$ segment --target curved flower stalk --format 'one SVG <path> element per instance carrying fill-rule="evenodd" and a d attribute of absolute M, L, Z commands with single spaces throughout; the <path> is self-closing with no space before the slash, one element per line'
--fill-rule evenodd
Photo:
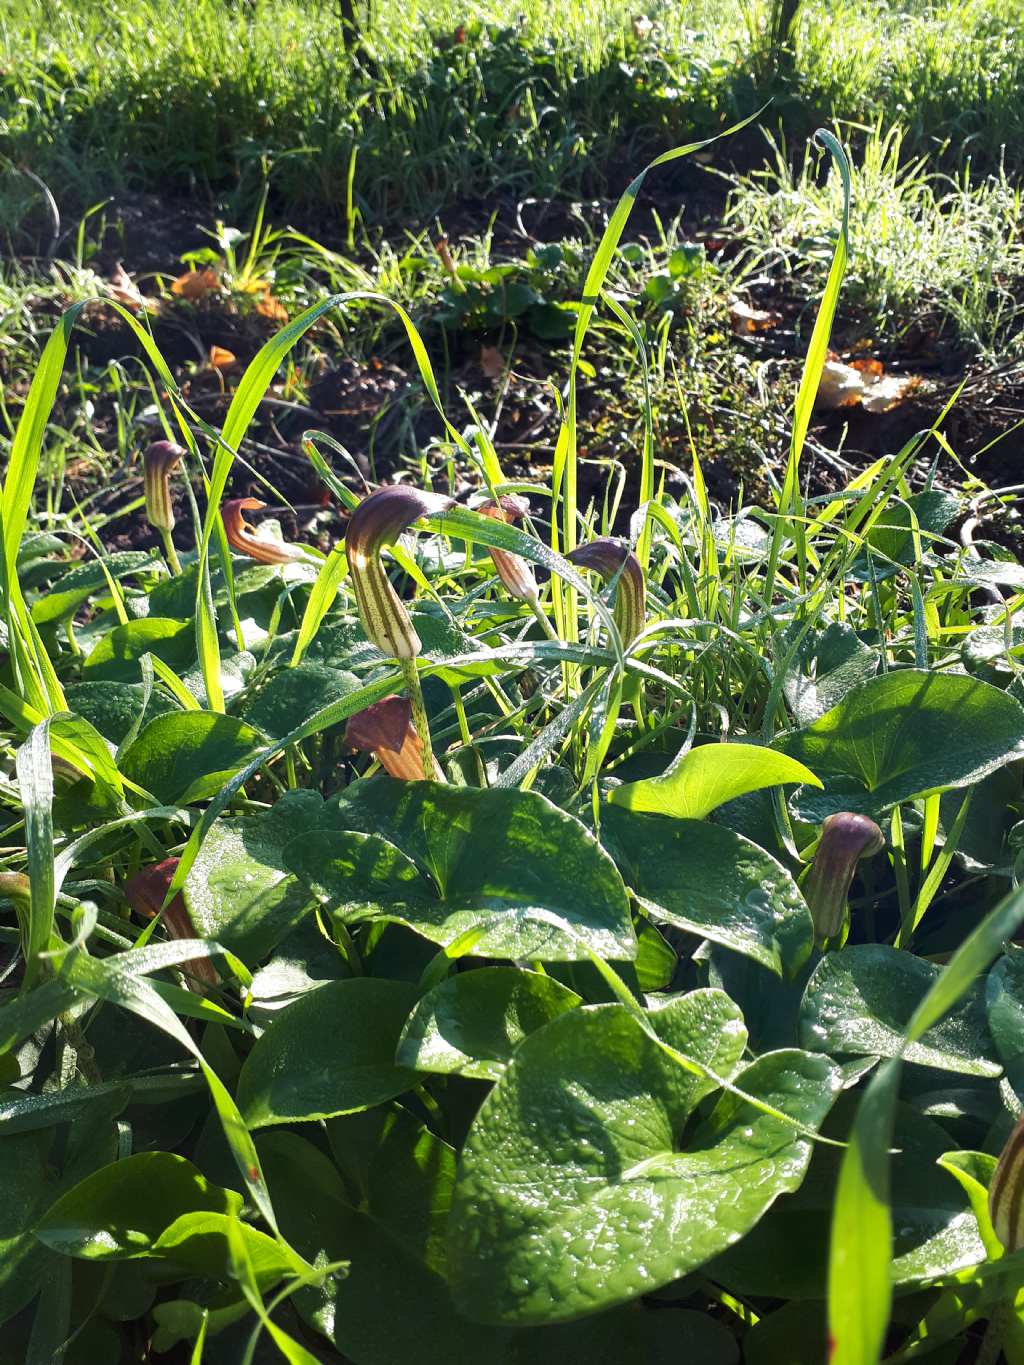
<path fill-rule="evenodd" d="M 389 582 L 380 558 L 381 549 L 392 543 L 418 519 L 444 512 L 453 505 L 454 499 L 406 485 L 394 485 L 382 488 L 365 498 L 353 512 L 345 538 L 350 575 L 363 628 L 368 638 L 384 653 L 398 660 L 410 696 L 413 724 L 422 745 L 422 776 L 433 781 L 438 773 L 431 746 L 428 720 L 415 661 L 422 647 L 408 611 Z"/>
<path fill-rule="evenodd" d="M 175 519 L 170 494 L 170 475 L 186 456 L 184 448 L 168 440 L 153 442 L 143 454 L 144 490 L 146 513 L 149 523 L 160 534 L 173 573 L 181 573 L 181 567 L 171 537 Z"/>
<path fill-rule="evenodd" d="M 124 888 L 126 899 L 133 910 L 149 919 L 155 918 L 159 914 L 179 862 L 179 858 L 171 857 L 141 870 L 127 881 Z M 182 896 L 178 892 L 163 911 L 162 921 L 170 939 L 189 939 L 197 936 Z M 205 957 L 182 962 L 182 970 L 199 981 L 214 986 L 219 985 L 219 977 L 210 960 Z"/>
<path fill-rule="evenodd" d="M 607 585 L 619 574 L 613 615 L 624 646 L 628 646 L 642 630 L 645 622 L 645 585 L 643 571 L 636 556 L 629 547 L 610 537 L 599 537 L 570 551 L 566 557 L 570 562 L 599 573 Z"/>
<path fill-rule="evenodd" d="M 884 848 L 884 836 L 878 825 L 866 816 L 849 812 L 840 812 L 825 818 L 812 865 L 802 888 L 812 915 L 816 941 L 820 947 L 840 936 L 846 917 L 849 891 L 858 862 L 863 858 L 872 856 Z"/>
<path fill-rule="evenodd" d="M 412 703 L 407 699 L 393 694 L 349 717 L 344 738 L 346 747 L 372 753 L 392 777 L 407 781 L 423 780 L 425 776 L 424 747 L 412 720 Z M 444 776 L 433 757 L 434 780 L 445 781 Z"/>
<path fill-rule="evenodd" d="M 280 564 L 305 560 L 305 554 L 300 546 L 263 536 L 244 519 L 243 512 L 263 509 L 267 504 L 257 499 L 249 497 L 225 501 L 220 508 L 227 539 L 232 548 L 263 564 Z"/>

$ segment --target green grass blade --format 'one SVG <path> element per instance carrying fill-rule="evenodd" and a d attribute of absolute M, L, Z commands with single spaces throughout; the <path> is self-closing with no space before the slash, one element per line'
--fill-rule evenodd
<path fill-rule="evenodd" d="M 50 721 L 46 720 L 34 728 L 16 754 L 16 770 L 24 811 L 30 898 L 29 916 L 24 938 L 25 968 L 23 990 L 29 991 L 41 975 L 42 965 L 40 954 L 48 949 L 53 928 L 56 893 L 54 866 L 52 807 L 54 789 L 50 743 Z"/>
<path fill-rule="evenodd" d="M 777 504 L 780 515 L 775 526 L 766 573 L 765 600 L 770 599 L 781 553 L 783 540 L 789 529 L 788 515 L 794 518 L 792 530 L 796 540 L 802 580 L 805 575 L 806 547 L 799 484 L 800 462 L 814 403 L 827 355 L 829 340 L 849 255 L 849 218 L 851 183 L 849 163 L 837 139 L 825 129 L 819 129 L 815 136 L 834 158 L 843 181 L 844 203 L 843 214 L 830 269 L 807 351 L 795 405 L 789 457 L 782 487 Z"/>
<path fill-rule="evenodd" d="M 63 369 L 71 333 L 84 305 L 80 303 L 65 310 L 43 349 L 12 444 L 1 502 L 6 574 L 10 583 L 14 581 L 18 553 L 27 522 L 28 513 L 35 484 L 44 437 Z"/>

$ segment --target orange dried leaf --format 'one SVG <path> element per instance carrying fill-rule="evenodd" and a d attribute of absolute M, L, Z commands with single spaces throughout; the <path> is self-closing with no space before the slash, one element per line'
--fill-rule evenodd
<path fill-rule="evenodd" d="M 172 294 L 192 302 L 200 301 L 219 288 L 219 277 L 217 271 L 208 267 L 202 270 L 190 270 L 175 279 L 170 286 Z"/>
<path fill-rule="evenodd" d="M 256 304 L 256 311 L 259 315 L 274 321 L 285 322 L 289 320 L 288 312 L 278 299 L 267 289 Z"/>
<path fill-rule="evenodd" d="M 213 344 L 210 348 L 209 357 L 209 364 L 214 368 L 220 370 L 227 369 L 236 362 L 237 357 L 230 350 Z"/>

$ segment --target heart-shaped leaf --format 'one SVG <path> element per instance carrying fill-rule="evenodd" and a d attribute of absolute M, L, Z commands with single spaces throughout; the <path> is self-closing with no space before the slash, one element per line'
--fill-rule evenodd
<path fill-rule="evenodd" d="M 301 1290 L 294 1301 L 304 1319 L 359 1365 L 481 1365 L 591 1365 L 610 1359 L 618 1365 L 675 1365 L 681 1357 L 690 1365 L 735 1365 L 738 1355 L 734 1336 L 707 1315 L 659 1306 L 654 1312 L 635 1305 L 582 1321 L 530 1330 L 479 1325 L 457 1312 L 448 1287 L 445 1231 L 455 1174 L 455 1152 L 400 1109 L 332 1121 L 327 1125 L 332 1146 L 346 1179 L 319 1149 L 292 1132 L 260 1134 L 258 1145 L 288 1241 L 311 1257 L 324 1250 L 333 1259 L 343 1259 L 357 1246 L 346 1274 L 332 1277 L 320 1289 Z M 359 1173 L 348 1170 L 350 1152 L 366 1143 L 370 1154 Z M 356 1200 L 348 1189 L 350 1174 L 360 1193 Z M 357 1136 L 348 1130 L 354 1125 L 365 1130 Z"/>
<path fill-rule="evenodd" d="M 216 794 L 225 784 L 261 747 L 262 740 L 258 732 L 236 718 L 205 711 L 180 711 L 158 715 L 145 726 L 120 756 L 120 766 L 124 775 L 155 795 L 164 804 L 202 800 Z"/>
<path fill-rule="evenodd" d="M 293 1121 L 308 1121 L 369 1108 L 404 1092 L 417 1082 L 415 1073 L 394 1063 L 396 1048 L 404 1023 L 418 996 L 415 986 L 401 981 L 359 977 L 328 983 L 283 1010 L 260 1038 L 243 1065 L 238 1082 L 238 1104 L 249 1127 L 255 1128 Z"/>
<path fill-rule="evenodd" d="M 624 784 L 610 792 L 609 801 L 630 810 L 696 820 L 702 819 L 718 806 L 751 792 L 775 785 L 796 784 L 822 785 L 812 771 L 786 754 L 751 744 L 703 744 L 678 756 L 664 773 L 658 776 Z"/>
<path fill-rule="evenodd" d="M 899 803 L 929 793 L 968 785 L 1024 754 L 1024 708 L 995 686 L 965 676 L 907 669 L 883 674 L 849 691 L 840 703 L 808 727 L 779 737 L 774 747 L 811 767 L 824 780 L 825 792 L 820 795 L 803 790 L 797 800 L 802 817 L 818 824 L 828 815 L 845 809 L 875 816 Z"/>
<path fill-rule="evenodd" d="M 537 793 L 460 787 L 423 781 L 404 783 L 385 778 L 358 784 L 338 802 L 336 819 L 353 832 L 345 839 L 327 833 L 293 841 L 285 852 L 288 864 L 315 893 L 346 917 L 379 917 L 401 921 L 432 941 L 447 945 L 471 929 L 481 931 L 473 950 L 482 956 L 560 961 L 586 960 L 589 950 L 609 959 L 633 959 L 637 951 L 625 888 L 611 859 L 582 824 Z"/>
<path fill-rule="evenodd" d="M 799 631 L 801 636 L 798 652 L 787 667 L 784 684 L 784 694 L 796 721 L 802 725 L 810 724 L 838 703 L 851 688 L 871 678 L 878 671 L 879 653 L 863 642 L 850 627 L 834 622 L 821 631 L 813 631 L 803 634 L 803 622 L 783 633 L 779 652 L 784 659 L 791 649 L 790 638 Z"/>
<path fill-rule="evenodd" d="M 749 957 L 780 975 L 784 966 L 793 971 L 809 954 L 814 936 L 809 910 L 790 873 L 767 852 L 726 827 L 695 820 L 679 820 L 636 813 L 611 807 L 602 813 L 601 836 L 626 881 L 651 918 L 702 936 Z"/>
<path fill-rule="evenodd" d="M 916 1008 L 942 974 L 943 969 L 909 953 L 881 944 L 862 944 L 825 956 L 809 980 L 801 1006 L 800 1028 L 802 1045 L 814 1051 L 892 1057 L 903 1055 L 907 1061 L 971 1075 L 996 1076 L 1002 1072 L 986 1017 L 983 988 L 979 984 L 966 993 L 956 1008 L 903 1050 L 903 1036 Z"/>
<path fill-rule="evenodd" d="M 573 1009 L 525 1040 L 478 1113 L 462 1154 L 451 1217 L 449 1251 L 456 1301 L 466 1313 L 485 1321 L 525 1324 L 555 1322 L 591 1313 L 645 1294 L 699 1267 L 754 1226 L 776 1197 L 800 1185 L 812 1145 L 789 1125 L 727 1092 L 707 1120 L 680 1144 L 680 1135 L 697 1101 L 712 1088 L 660 1048 L 626 1007 L 614 1005 Z M 737 1010 L 721 991 L 695 991 L 649 1016 L 652 1024 L 669 1045 L 721 1074 L 734 1072 L 746 1039 Z M 764 1055 L 734 1079 L 739 1087 L 811 1126 L 821 1122 L 839 1089 L 839 1071 L 824 1059 L 794 1050 Z"/>
<path fill-rule="evenodd" d="M 395 1060 L 416 1070 L 458 1074 L 488 1081 L 499 1078 L 523 1038 L 583 1001 L 578 995 L 548 975 L 505 967 L 489 967 L 454 975 L 429 992 L 417 1004 L 403 1030 Z"/>

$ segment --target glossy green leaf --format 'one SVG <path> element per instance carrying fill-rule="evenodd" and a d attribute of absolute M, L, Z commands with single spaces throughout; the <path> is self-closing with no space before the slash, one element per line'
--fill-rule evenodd
<path fill-rule="evenodd" d="M 399 1035 L 418 994 L 414 986 L 401 981 L 359 977 L 329 983 L 282 1011 L 259 1040 L 242 1067 L 237 1090 L 239 1107 L 250 1128 L 257 1128 L 290 1121 L 307 1121 L 369 1108 L 404 1092 L 416 1083 L 415 1073 L 394 1063 Z"/>
<path fill-rule="evenodd" d="M 403 922 L 433 941 L 448 946 L 471 928 L 483 931 L 473 950 L 481 956 L 559 961 L 586 960 L 590 951 L 611 959 L 631 959 L 637 952 L 625 889 L 613 862 L 581 823 L 538 794 L 516 790 L 458 787 L 422 781 L 402 783 L 387 778 L 358 784 L 338 802 L 336 819 L 354 833 L 343 839 L 326 833 L 295 841 L 287 848 L 287 862 L 315 893 L 344 916 L 356 918 L 379 916 Z"/>
<path fill-rule="evenodd" d="M 653 920 L 697 934 L 750 957 L 777 974 L 796 968 L 810 953 L 814 932 L 806 902 L 789 872 L 766 851 L 726 827 L 695 820 L 679 820 L 640 814 L 612 807 L 602 813 L 601 836 L 628 885 Z"/>
<path fill-rule="evenodd" d="M 164 1230 L 183 1214 L 199 1212 L 237 1213 L 243 1207 L 240 1195 L 212 1184 L 186 1159 L 169 1152 L 155 1151 L 136 1154 L 93 1173 L 54 1203 L 38 1224 L 37 1237 L 53 1250 L 94 1261 L 148 1255 Z"/>
<path fill-rule="evenodd" d="M 449 1249 L 456 1300 L 466 1313 L 484 1321 L 524 1324 L 562 1321 L 625 1302 L 695 1270 L 749 1230 L 778 1196 L 799 1186 L 810 1154 L 810 1143 L 785 1124 L 727 1092 L 706 1120 L 681 1141 L 679 1137 L 697 1101 L 713 1087 L 667 1056 L 623 1005 L 574 1009 L 526 1039 L 478 1113 L 462 1154 L 452 1211 Z M 651 1024 L 670 1046 L 720 1073 L 734 1073 L 746 1036 L 734 1005 L 719 991 L 699 991 L 675 999 L 650 1016 Z M 839 1073 L 828 1061 L 795 1051 L 767 1054 L 734 1078 L 739 1087 L 809 1125 L 819 1125 L 839 1088 Z"/>
<path fill-rule="evenodd" d="M 258 752 L 263 742 L 257 731 L 236 718 L 203 711 L 180 711 L 157 716 L 146 725 L 120 756 L 120 766 L 124 775 L 153 794 L 163 803 L 199 801 L 218 792 L 229 778 Z"/>
<path fill-rule="evenodd" d="M 685 751 L 660 776 L 623 784 L 610 792 L 609 801 L 626 809 L 700 821 L 719 805 L 754 791 L 782 784 L 822 785 L 808 768 L 783 753 L 751 744 L 704 744 Z"/>
<path fill-rule="evenodd" d="M 403 1030 L 395 1059 L 402 1065 L 421 1071 L 458 1074 L 483 1080 L 499 1079 L 518 1045 L 531 1033 L 582 1002 L 580 997 L 550 976 L 506 967 L 489 967 L 456 974 L 434 988 L 417 1003 Z"/>
<path fill-rule="evenodd" d="M 306 791 L 288 792 L 265 814 L 219 820 L 211 825 L 183 887 L 184 900 L 197 933 L 222 943 L 252 965 L 268 954 L 300 920 L 311 899 L 309 891 L 296 880 L 284 862 L 283 849 L 291 839 L 333 824 L 330 813 L 317 793 Z"/>
<path fill-rule="evenodd" d="M 797 801 L 802 817 L 817 824 L 829 814 L 845 809 L 876 815 L 899 803 L 925 794 L 972 784 L 1005 764 L 1024 755 L 1024 709 L 1003 691 L 966 676 L 906 669 L 883 674 L 849 691 L 838 705 L 807 728 L 778 737 L 774 747 L 811 767 L 826 784 L 822 795 L 802 790 Z"/>
<path fill-rule="evenodd" d="M 194 638 L 190 622 L 171 618 L 147 617 L 113 627 L 101 637 L 82 665 L 85 680 L 120 681 L 137 682 L 140 675 L 140 657 L 150 652 L 174 669 L 181 669 L 194 659 Z"/>
<path fill-rule="evenodd" d="M 812 630 L 802 635 L 797 653 L 787 667 L 783 689 L 786 700 L 798 725 L 809 725 L 835 706 L 851 688 L 875 676 L 879 665 L 878 651 L 863 643 L 853 629 L 834 621 L 821 631 Z M 782 635 L 782 649 L 787 657 L 791 631 Z M 792 632 L 803 627 L 802 622 Z"/>
<path fill-rule="evenodd" d="M 1002 1070 L 988 1025 L 981 986 L 972 989 L 948 1015 L 930 1027 L 919 1040 L 904 1044 L 904 1034 L 917 1007 L 941 977 L 943 969 L 911 954 L 882 944 L 860 944 L 826 956 L 818 965 L 808 983 L 801 1006 L 800 1028 L 802 1045 L 814 1051 L 890 1057 L 903 1056 L 907 1061 L 970 1075 L 997 1076 Z"/>
<path fill-rule="evenodd" d="M 231 1278 L 232 1258 L 228 1231 L 233 1223 L 239 1229 L 251 1267 L 261 1289 L 269 1287 L 288 1275 L 303 1272 L 309 1268 L 287 1245 L 240 1221 L 238 1208 L 232 1207 L 228 1212 L 201 1209 L 183 1213 L 166 1226 L 152 1245 L 149 1254 L 172 1262 L 196 1275 L 225 1280 Z"/>

